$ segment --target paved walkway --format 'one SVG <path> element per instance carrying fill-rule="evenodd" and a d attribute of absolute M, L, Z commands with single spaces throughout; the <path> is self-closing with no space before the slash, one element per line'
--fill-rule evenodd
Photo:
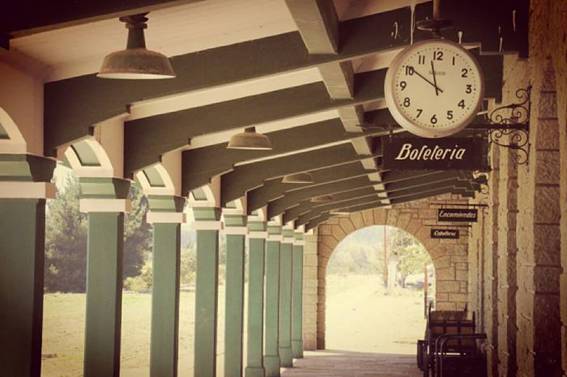
<path fill-rule="evenodd" d="M 416 365 L 416 357 L 412 355 L 382 354 L 374 353 L 364 353 L 345 351 L 338 351 L 324 350 L 326 351 L 309 352 L 305 352 L 305 357 L 294 361 L 294 368 L 285 369 L 282 373 L 282 377 L 421 377 L 422 375 Z"/>

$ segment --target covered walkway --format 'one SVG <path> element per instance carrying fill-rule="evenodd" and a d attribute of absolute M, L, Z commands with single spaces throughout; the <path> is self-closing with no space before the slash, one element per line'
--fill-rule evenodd
<path fill-rule="evenodd" d="M 411 355 L 383 354 L 327 350 L 326 351 L 306 352 L 303 359 L 295 360 L 294 368 L 285 369 L 282 373 L 282 377 L 399 377 L 418 377 L 422 375 L 415 363 L 415 356 Z"/>

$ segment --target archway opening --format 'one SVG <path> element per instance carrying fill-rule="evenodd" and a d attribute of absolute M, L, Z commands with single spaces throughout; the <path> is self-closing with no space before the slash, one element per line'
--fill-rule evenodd
<path fill-rule="evenodd" d="M 334 350 L 394 354 L 416 354 L 416 340 L 423 337 L 426 307 L 435 297 L 435 275 L 432 260 L 424 246 L 413 236 L 405 231 L 391 226 L 376 225 L 357 230 L 346 237 L 337 245 L 327 265 L 326 280 L 326 348 Z"/>

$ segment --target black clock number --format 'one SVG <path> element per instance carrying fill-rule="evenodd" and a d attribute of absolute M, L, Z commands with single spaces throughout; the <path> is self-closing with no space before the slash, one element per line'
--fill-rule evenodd
<path fill-rule="evenodd" d="M 417 114 L 416 118 L 419 118 L 423 111 L 423 109 L 417 109 Z"/>
<path fill-rule="evenodd" d="M 467 78 L 468 76 L 468 71 L 469 73 L 468 69 L 464 68 L 462 68 L 461 73 L 461 77 L 463 78 Z"/>
<path fill-rule="evenodd" d="M 452 59 L 452 64 L 454 67 L 455 63 L 455 56 L 453 56 Z"/>
<path fill-rule="evenodd" d="M 433 60 L 437 60 L 439 61 L 443 60 L 443 51 L 434 51 L 433 54 Z"/>
<path fill-rule="evenodd" d="M 448 111 L 447 112 L 447 118 L 448 120 L 452 120 L 454 116 L 453 117 L 453 112 L 454 111 L 450 110 Z"/>
<path fill-rule="evenodd" d="M 436 124 L 438 120 L 437 119 L 436 114 L 435 114 L 431 117 L 430 121 L 432 124 Z"/>
<path fill-rule="evenodd" d="M 401 81 L 400 84 L 399 84 L 402 90 L 402 91 L 407 87 L 407 83 L 405 81 Z"/>
<path fill-rule="evenodd" d="M 405 73 L 410 76 L 414 74 L 414 70 L 413 66 L 406 66 L 405 69 Z"/>
<path fill-rule="evenodd" d="M 472 86 L 471 84 L 467 84 L 466 86 L 465 93 L 468 94 L 472 93 Z"/>
<path fill-rule="evenodd" d="M 418 55 L 418 63 L 421 64 L 425 64 L 425 56 L 423 55 Z"/>
<path fill-rule="evenodd" d="M 411 103 L 410 104 L 410 99 L 409 97 L 405 97 L 403 102 L 403 106 L 405 107 L 409 107 Z"/>
<path fill-rule="evenodd" d="M 465 103 L 463 98 L 462 100 L 458 102 L 458 106 L 463 109 L 465 108 Z"/>

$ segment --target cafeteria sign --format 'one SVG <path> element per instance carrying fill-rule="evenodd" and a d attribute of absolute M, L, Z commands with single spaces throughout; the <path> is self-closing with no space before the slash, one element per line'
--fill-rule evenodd
<path fill-rule="evenodd" d="M 448 138 L 432 139 L 413 137 L 385 137 L 383 147 L 383 169 L 414 170 L 486 170 L 488 164 L 487 162 L 486 143 L 484 139 L 474 138 Z"/>
<path fill-rule="evenodd" d="M 459 237 L 459 230 L 457 229 L 444 229 L 432 228 L 431 231 L 431 238 L 434 239 L 458 239 Z"/>
<path fill-rule="evenodd" d="M 438 211 L 438 221 L 453 222 L 477 222 L 478 216 L 478 209 L 454 208 L 439 208 Z"/>

